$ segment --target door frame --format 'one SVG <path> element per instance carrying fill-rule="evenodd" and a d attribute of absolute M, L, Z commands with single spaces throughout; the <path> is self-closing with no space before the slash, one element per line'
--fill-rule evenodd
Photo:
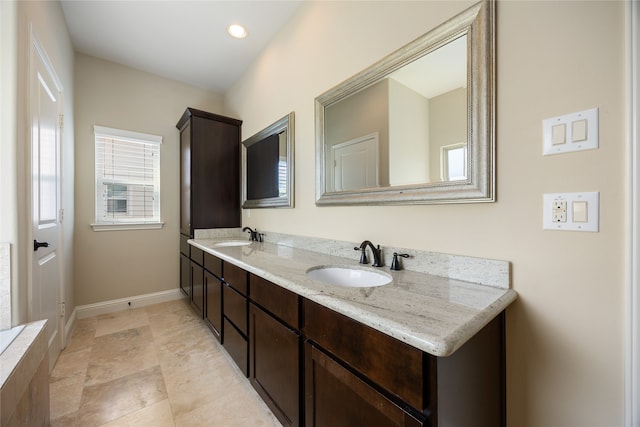
<path fill-rule="evenodd" d="M 640 426 L 640 264 L 638 260 L 640 256 L 640 121 L 640 59 L 640 3 L 635 1 L 627 1 L 626 5 L 627 27 L 627 94 L 627 194 L 628 206 L 627 210 L 626 273 L 627 290 L 626 295 L 627 314 L 626 319 L 627 329 L 626 334 L 625 377 L 626 381 L 625 388 L 625 426 L 630 427 Z"/>
<path fill-rule="evenodd" d="M 58 298 L 58 319 L 56 327 L 58 332 L 59 348 L 64 349 L 66 345 L 65 316 L 60 315 L 60 305 L 64 300 L 64 267 L 65 263 L 64 236 L 64 227 L 61 215 L 63 203 L 63 166 L 62 162 L 63 154 L 63 134 L 62 117 L 64 110 L 64 99 L 63 86 L 53 66 L 51 61 L 37 35 L 33 23 L 29 22 L 28 26 L 29 38 L 28 77 L 26 103 L 29 126 L 27 132 L 26 156 L 28 160 L 26 169 L 29 192 L 29 196 L 27 202 L 29 219 L 27 247 L 32 247 L 29 243 L 34 241 L 33 228 L 33 198 L 31 181 L 33 172 L 32 167 L 32 154 L 33 107 L 31 99 L 33 89 L 33 74 L 35 70 L 34 57 L 39 56 L 55 85 L 59 101 L 58 106 L 58 119 L 59 135 L 58 158 L 59 177 L 58 190 L 58 210 L 57 214 L 58 228 L 58 248 L 59 264 L 58 279 L 59 285 L 57 290 Z M 27 315 L 30 321 L 34 320 L 32 316 L 33 278 L 33 267 L 34 259 L 33 250 L 28 249 L 28 271 L 27 275 L 28 303 Z M 50 370 L 53 366 L 50 358 Z"/>

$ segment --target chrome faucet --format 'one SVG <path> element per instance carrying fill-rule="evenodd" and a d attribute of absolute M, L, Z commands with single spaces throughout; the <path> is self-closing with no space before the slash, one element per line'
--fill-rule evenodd
<path fill-rule="evenodd" d="M 366 247 L 369 246 L 373 255 L 374 260 L 373 261 L 372 266 L 377 267 L 381 267 L 384 265 L 382 261 L 381 254 L 381 250 L 379 244 L 376 248 L 370 240 L 364 240 L 359 247 L 354 247 L 354 250 L 361 250 L 360 264 L 367 264 L 368 260 L 366 254 Z"/>
<path fill-rule="evenodd" d="M 250 235 L 250 239 L 251 241 L 255 241 L 257 242 L 262 241 L 262 234 L 260 233 L 258 233 L 257 229 L 253 230 L 249 227 L 245 227 L 241 230 L 244 232 L 247 231 Z"/>

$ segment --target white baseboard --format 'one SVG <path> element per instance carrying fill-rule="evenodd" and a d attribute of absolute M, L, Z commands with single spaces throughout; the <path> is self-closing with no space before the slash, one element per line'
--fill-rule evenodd
<path fill-rule="evenodd" d="M 76 307 L 74 311 L 78 319 L 81 319 L 114 312 L 166 302 L 175 300 L 185 297 L 178 288 L 171 290 L 141 295 L 120 299 L 85 305 Z"/>
<path fill-rule="evenodd" d="M 71 337 L 71 335 L 74 329 L 76 320 L 77 318 L 77 308 L 74 308 L 74 309 L 71 315 L 67 321 L 65 325 L 64 332 L 64 336 L 63 349 L 66 348 L 67 344 L 69 341 Z"/>

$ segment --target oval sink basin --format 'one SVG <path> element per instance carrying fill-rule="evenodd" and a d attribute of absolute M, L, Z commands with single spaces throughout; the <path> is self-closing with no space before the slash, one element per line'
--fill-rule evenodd
<path fill-rule="evenodd" d="M 225 247 L 240 246 L 244 246 L 249 245 L 252 243 L 249 241 L 226 241 L 214 244 L 214 246 L 219 247 Z"/>
<path fill-rule="evenodd" d="M 306 271 L 306 275 L 316 280 L 335 285 L 346 287 L 373 287 L 386 285 L 392 283 L 392 277 L 388 274 L 370 269 L 342 266 L 320 266 L 313 267 Z"/>

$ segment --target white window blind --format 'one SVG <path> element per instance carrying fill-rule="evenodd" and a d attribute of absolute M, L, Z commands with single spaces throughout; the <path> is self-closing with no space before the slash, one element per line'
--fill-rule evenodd
<path fill-rule="evenodd" d="M 160 224 L 160 146 L 163 137 L 158 136 L 98 126 L 94 126 L 95 142 L 96 225 Z"/>

